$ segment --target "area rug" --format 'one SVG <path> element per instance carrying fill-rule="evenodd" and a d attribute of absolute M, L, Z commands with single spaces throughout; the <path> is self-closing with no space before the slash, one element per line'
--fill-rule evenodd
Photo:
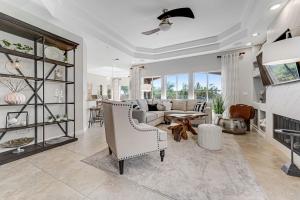
<path fill-rule="evenodd" d="M 259 200 L 268 199 L 255 180 L 255 177 L 251 171 L 241 152 L 239 146 L 231 135 L 224 134 L 223 149 L 219 151 L 209 151 L 202 148 L 197 145 L 195 136 L 191 136 L 187 141 L 175 142 L 168 132 L 168 147 L 164 162 L 160 161 L 159 151 L 140 157 L 126 160 L 124 166 L 124 174 L 122 177 L 151 190 L 165 195 L 171 199 L 182 200 Z M 107 148 L 83 160 L 86 163 L 95 167 L 119 175 L 118 162 L 114 156 L 110 156 Z"/>

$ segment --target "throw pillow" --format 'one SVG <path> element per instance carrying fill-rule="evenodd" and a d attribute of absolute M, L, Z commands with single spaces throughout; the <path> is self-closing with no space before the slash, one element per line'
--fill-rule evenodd
<path fill-rule="evenodd" d="M 164 102 L 163 103 L 164 108 L 165 106 L 165 111 L 170 111 L 172 107 L 172 103 L 167 101 L 166 101 Z"/>
<path fill-rule="evenodd" d="M 203 102 L 198 102 L 194 107 L 194 111 L 200 112 L 204 112 L 204 111 L 206 107 L 206 102 L 201 103 Z"/>
<path fill-rule="evenodd" d="M 148 105 L 148 110 L 151 111 L 158 111 L 157 106 L 157 104 L 151 104 L 153 105 L 149 104 Z"/>
<path fill-rule="evenodd" d="M 140 110 L 140 109 L 139 105 L 135 104 L 133 106 L 133 110 Z"/>
<path fill-rule="evenodd" d="M 165 106 L 164 105 L 160 103 L 161 104 L 157 104 L 157 110 L 160 111 L 165 111 Z"/>
<path fill-rule="evenodd" d="M 141 110 L 148 112 L 146 111 L 148 111 L 148 104 L 146 100 L 144 99 L 138 99 L 137 102 Z"/>
<path fill-rule="evenodd" d="M 172 110 L 177 110 L 186 111 L 186 109 L 187 101 L 185 100 L 172 100 Z"/>

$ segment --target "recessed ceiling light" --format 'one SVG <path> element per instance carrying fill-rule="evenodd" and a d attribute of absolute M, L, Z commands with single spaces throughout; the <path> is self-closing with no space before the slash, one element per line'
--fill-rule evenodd
<path fill-rule="evenodd" d="M 270 10 L 275 10 L 279 8 L 280 8 L 281 4 L 276 4 L 272 6 L 271 5 Z"/>
<path fill-rule="evenodd" d="M 251 46 L 252 44 L 253 43 L 250 42 L 246 43 L 246 46 Z"/>
<path fill-rule="evenodd" d="M 255 32 L 257 33 L 253 33 L 252 36 L 255 37 L 259 35 L 259 33 Z"/>

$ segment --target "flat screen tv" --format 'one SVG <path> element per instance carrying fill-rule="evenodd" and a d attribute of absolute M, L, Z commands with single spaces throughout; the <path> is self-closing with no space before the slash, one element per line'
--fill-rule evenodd
<path fill-rule="evenodd" d="M 265 86 L 290 82 L 300 80 L 300 62 L 274 65 L 270 65 L 266 66 L 262 65 L 262 58 L 263 54 L 261 52 L 257 57 L 257 62 L 260 72 L 263 84 Z"/>

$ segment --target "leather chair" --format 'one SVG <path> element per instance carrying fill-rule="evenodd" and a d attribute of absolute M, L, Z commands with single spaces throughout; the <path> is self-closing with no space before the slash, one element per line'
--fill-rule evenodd
<path fill-rule="evenodd" d="M 230 113 L 230 117 L 233 118 L 240 118 L 244 119 L 247 127 L 247 131 L 250 131 L 250 120 L 254 118 L 255 114 L 255 112 L 254 107 L 243 104 L 236 104 L 238 105 L 233 105 L 231 106 L 229 111 Z"/>
<path fill-rule="evenodd" d="M 163 161 L 165 153 L 165 149 L 167 148 L 167 133 L 155 127 L 142 123 L 138 124 L 138 122 L 132 118 L 132 114 L 133 104 L 121 102 L 113 101 L 103 101 L 104 115 L 104 120 L 106 139 L 109 149 L 109 153 L 115 155 L 119 161 L 119 168 L 120 174 L 123 174 L 124 160 L 135 157 L 141 156 L 147 153 L 155 151 L 160 151 L 161 162 Z"/>

